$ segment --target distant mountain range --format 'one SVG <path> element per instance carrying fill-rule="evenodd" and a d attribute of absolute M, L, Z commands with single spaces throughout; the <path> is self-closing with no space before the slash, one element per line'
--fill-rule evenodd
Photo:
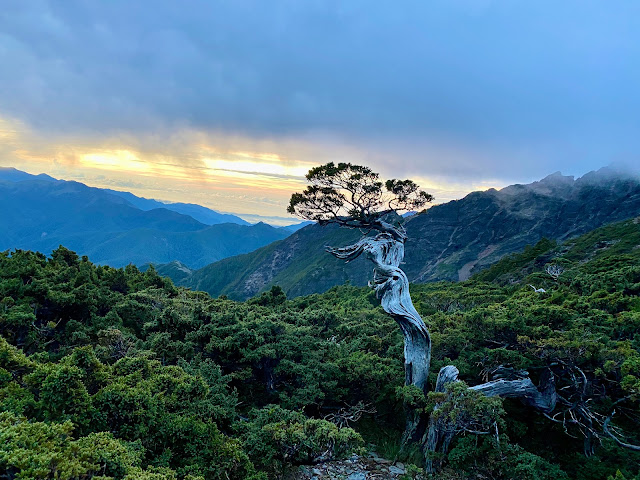
<path fill-rule="evenodd" d="M 224 223 L 232 223 L 242 225 L 250 225 L 250 223 L 237 216 L 230 214 L 224 214 L 196 204 L 180 203 L 166 203 L 155 200 L 138 197 L 132 193 L 119 191 L 108 189 L 104 189 L 104 191 L 118 196 L 126 200 L 138 209 L 145 211 L 161 208 L 167 209 L 181 214 L 190 216 L 201 223 L 207 225 L 212 225 Z"/>
<path fill-rule="evenodd" d="M 544 237 L 561 241 L 584 233 L 606 224 L 640 215 L 640 177 L 607 167 L 577 179 L 556 173 L 534 183 L 471 193 L 462 199 L 431 207 L 426 212 L 408 217 L 405 224 L 408 233 L 404 269 L 412 283 L 442 280 L 462 280 L 496 262 L 507 254 L 519 251 Z M 371 264 L 362 257 L 348 264 L 335 259 L 324 251 L 324 245 L 344 246 L 358 239 L 361 232 L 332 226 L 322 227 L 314 224 L 301 229 L 285 239 L 244 255 L 228 258 L 194 271 L 185 270 L 174 264 L 159 267 L 161 272 L 172 277 L 178 284 L 205 291 L 214 296 L 223 294 L 236 299 L 251 297 L 275 284 L 280 285 L 289 296 L 323 292 L 333 286 L 347 282 L 364 286 L 371 277 Z"/>
<path fill-rule="evenodd" d="M 295 226 L 279 229 L 263 223 L 251 225 L 236 216 L 219 213 L 201 206 L 181 203 L 169 204 L 141 198 L 129 193 L 90 187 L 78 182 L 57 180 L 47 175 L 31 175 L 12 168 L 0 168 L 0 251 L 17 248 L 35 250 L 47 253 L 62 245 L 82 255 L 87 255 L 95 262 L 117 267 L 129 264 L 165 263 L 177 260 L 192 268 L 199 268 L 226 257 L 248 252 L 290 235 Z"/>

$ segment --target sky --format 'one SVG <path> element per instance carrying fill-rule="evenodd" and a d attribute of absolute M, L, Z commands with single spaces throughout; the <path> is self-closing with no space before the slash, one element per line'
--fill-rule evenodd
<path fill-rule="evenodd" d="M 284 211 L 291 193 L 305 188 L 304 174 L 313 166 L 332 161 L 366 164 L 386 178 L 411 178 L 436 197 L 436 204 L 463 196 L 470 191 L 534 181 L 557 171 L 576 177 L 614 162 L 640 166 L 640 1 L 409 0 L 397 1 L 356 0 L 184 1 L 140 0 L 78 1 L 5 1 L 0 12 L 0 165 L 126 191 L 149 198 L 196 203 L 251 219 L 260 214 L 275 223 L 293 223 Z"/>

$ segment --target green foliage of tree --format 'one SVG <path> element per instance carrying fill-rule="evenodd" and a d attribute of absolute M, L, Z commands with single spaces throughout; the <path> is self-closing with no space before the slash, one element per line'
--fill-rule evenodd
<path fill-rule="evenodd" d="M 61 364 L 44 364 L 37 367 L 34 372 L 23 377 L 24 383 L 37 395 L 37 401 L 35 405 L 36 417 L 46 421 L 62 422 L 67 420 L 71 421 L 83 431 L 87 431 L 95 413 L 90 396 L 82 380 L 82 372 L 78 367 Z"/>
<path fill-rule="evenodd" d="M 503 435 L 497 441 L 493 438 L 485 437 L 464 436 L 459 440 L 454 448 L 448 454 L 449 465 L 460 471 L 474 472 L 479 475 L 495 478 L 531 480 L 568 480 L 567 474 L 558 466 L 533 453 L 527 451 L 517 445 L 510 444 Z"/>
<path fill-rule="evenodd" d="M 611 475 L 606 479 L 609 480 L 637 480 L 638 477 L 631 478 L 624 476 L 620 470 L 617 470 L 615 475 Z"/>
<path fill-rule="evenodd" d="M 461 432 L 487 434 L 498 433 L 500 426 L 504 427 L 502 401 L 499 397 L 487 397 L 479 392 L 472 390 L 463 382 L 454 382 L 446 386 L 446 394 L 441 393 L 429 392 L 428 400 L 432 405 L 436 397 L 439 401 L 438 408 L 431 414 L 434 420 L 442 420 L 455 426 Z"/>
<path fill-rule="evenodd" d="M 280 473 L 284 464 L 301 464 L 343 458 L 357 450 L 363 445 L 362 437 L 351 428 L 340 428 L 333 423 L 322 419 L 309 419 L 303 413 L 284 409 L 276 405 L 269 405 L 261 409 L 252 411 L 249 422 L 238 427 L 244 439 L 245 447 L 252 458 L 266 470 L 275 473 Z"/>
<path fill-rule="evenodd" d="M 287 211 L 299 217 L 323 223 L 334 222 L 353 227 L 363 227 L 379 225 L 382 214 L 397 211 L 405 211 L 421 208 L 434 199 L 431 195 L 419 189 L 413 181 L 392 179 L 383 182 L 379 179 L 379 175 L 366 166 L 332 162 L 311 169 L 306 176 L 311 185 L 301 193 L 293 193 Z"/>
<path fill-rule="evenodd" d="M 139 443 L 127 443 L 116 439 L 109 433 L 103 432 L 90 434 L 77 440 L 73 439 L 73 426 L 71 422 L 57 423 L 31 422 L 24 417 L 16 416 L 8 412 L 0 412 L 0 471 L 4 470 L 9 476 L 27 480 L 45 479 L 74 480 L 80 478 L 121 478 L 133 468 L 139 465 L 142 455 Z"/>

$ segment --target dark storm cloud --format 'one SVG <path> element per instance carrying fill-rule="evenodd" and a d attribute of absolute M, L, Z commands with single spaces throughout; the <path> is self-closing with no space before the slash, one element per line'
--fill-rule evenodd
<path fill-rule="evenodd" d="M 329 134 L 365 144 L 386 141 L 415 145 L 411 153 L 419 164 L 421 145 L 433 142 L 507 154 L 494 157 L 494 167 L 510 168 L 514 158 L 541 158 L 540 162 L 555 163 L 559 155 L 572 156 L 572 162 L 603 164 L 619 155 L 637 155 L 640 70 L 640 2 L 630 1 L 611 3 L 586 1 L 413 1 L 399 2 L 351 1 L 136 1 L 75 2 L 69 1 L 5 2 L 0 13 L 0 115 L 16 117 L 42 131 L 118 132 L 141 133 L 183 127 L 265 137 Z M 488 166 L 475 165 L 467 156 L 468 168 L 480 170 Z"/>

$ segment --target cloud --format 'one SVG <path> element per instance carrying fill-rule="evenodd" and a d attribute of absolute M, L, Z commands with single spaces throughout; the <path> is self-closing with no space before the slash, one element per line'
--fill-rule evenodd
<path fill-rule="evenodd" d="M 407 2 L 400 6 L 391 2 L 367 1 L 338 2 L 256 1 L 223 2 L 191 1 L 188 7 L 167 1 L 41 2 L 17 2 L 5 7 L 0 20 L 3 46 L 1 54 L 6 92 L 0 100 L 1 110 L 47 129 L 128 130 L 154 130 L 165 124 L 266 136 L 321 130 L 377 137 L 405 133 L 455 136 L 459 138 L 545 138 L 561 127 L 565 135 L 599 127 L 599 115 L 616 116 L 621 126 L 629 126 L 640 100 L 635 93 L 640 67 L 630 59 L 638 56 L 640 44 L 633 20 L 640 12 L 637 2 L 622 2 L 617 8 L 579 1 L 506 4 L 499 2 Z"/>
<path fill-rule="evenodd" d="M 3 70 L 0 94 L 0 114 L 10 126 L 0 123 L 0 155 L 35 162 L 54 162 L 58 169 L 86 168 L 102 159 L 102 172 L 138 167 L 138 174 L 159 175 L 185 182 L 213 182 L 203 157 L 243 166 L 217 169 L 220 189 L 246 188 L 228 176 L 258 178 L 262 189 L 271 181 L 292 181 L 308 166 L 334 160 L 368 164 L 387 176 L 414 177 L 461 192 L 473 186 L 532 181 L 559 169 L 575 176 L 619 158 L 639 158 L 640 134 L 638 125 L 640 70 L 640 34 L 636 26 L 640 4 L 630 0 L 618 2 L 615 8 L 595 2 L 496 2 L 489 0 L 437 0 L 430 2 L 337 1 L 245 0 L 226 2 L 191 0 L 186 4 L 160 0 L 95 2 L 35 0 L 5 4 L 0 15 L 0 62 Z"/>

